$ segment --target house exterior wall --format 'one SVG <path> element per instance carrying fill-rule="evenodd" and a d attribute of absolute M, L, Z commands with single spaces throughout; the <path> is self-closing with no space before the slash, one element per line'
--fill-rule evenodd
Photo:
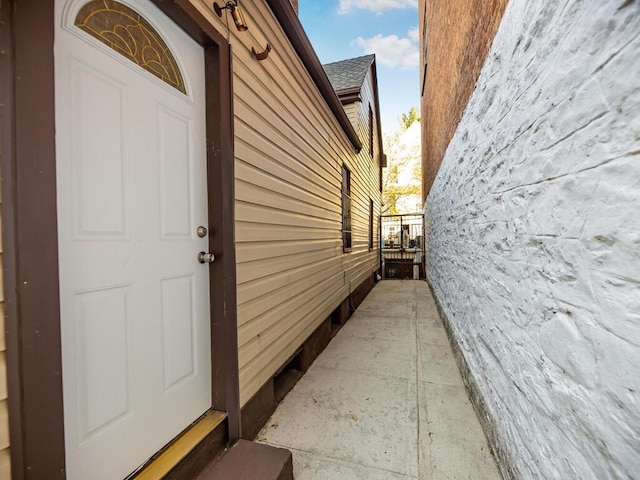
<path fill-rule="evenodd" d="M 343 267 L 351 285 L 349 290 L 353 290 L 379 267 L 379 230 L 377 226 L 381 203 L 379 158 L 381 153 L 379 148 L 378 129 L 371 67 L 368 72 L 360 92 L 361 101 L 352 103 L 352 109 L 345 109 L 363 146 L 361 152 L 346 162 L 352 173 L 352 215 L 354 239 L 352 252 L 343 258 Z M 373 238 L 374 249 L 369 251 L 369 199 L 373 200 L 374 206 Z M 369 107 L 373 112 L 373 154 L 370 156 Z"/>
<path fill-rule="evenodd" d="M 640 258 L 638 251 L 640 239 L 640 120 L 640 3 L 621 0 L 556 2 L 511 0 L 472 96 L 438 171 L 425 206 L 428 235 L 428 276 L 470 374 L 501 467 L 506 478 L 586 479 L 635 478 L 640 470 Z M 452 53 L 447 49 L 433 55 Z"/>
<path fill-rule="evenodd" d="M 396 214 L 412 214 L 421 212 L 423 203 L 421 193 L 422 186 L 421 163 L 421 136 L 423 131 L 420 120 L 416 120 L 392 142 L 387 147 L 388 167 L 384 173 L 385 195 L 383 199 L 385 203 L 383 211 L 385 215 Z"/>
<path fill-rule="evenodd" d="M 366 133 L 361 129 L 365 126 L 359 125 L 361 121 L 359 117 L 360 112 L 359 112 L 361 104 L 360 102 L 355 102 L 344 105 L 345 111 L 350 121 L 357 133 L 363 140 L 363 148 L 365 148 L 367 144 L 362 136 Z M 368 137 L 368 130 L 366 134 Z"/>
<path fill-rule="evenodd" d="M 250 30 L 240 34 L 232 27 L 234 109 L 235 115 L 236 233 L 238 325 L 241 403 L 245 404 L 288 360 L 308 337 L 352 291 L 378 268 L 378 252 L 368 250 L 369 197 L 379 206 L 379 185 L 377 159 L 371 160 L 365 147 L 358 156 L 265 2 L 246 2 L 241 5 Z M 341 231 L 341 168 L 343 163 L 352 171 L 353 251 L 343 255 Z M 191 1 L 226 37 L 225 20 L 217 17 L 207 2 Z M 273 48 L 267 59 L 259 63 L 251 54 L 251 47 L 261 50 L 268 42 Z"/>
<path fill-rule="evenodd" d="M 421 85 L 421 117 L 424 125 L 422 142 L 423 148 L 423 201 L 432 184 L 446 150 L 461 117 L 501 19 L 507 0 L 452 0 L 446 1 L 420 0 L 419 7 L 421 43 L 422 50 L 421 61 L 421 81 L 423 83 L 425 59 L 427 65 L 425 86 Z M 422 34 L 426 32 L 426 45 Z"/>

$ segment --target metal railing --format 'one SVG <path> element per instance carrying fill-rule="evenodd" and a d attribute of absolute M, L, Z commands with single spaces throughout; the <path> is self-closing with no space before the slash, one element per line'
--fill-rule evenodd
<path fill-rule="evenodd" d="M 422 214 L 414 214 L 390 215 L 381 216 L 380 226 L 381 230 L 381 241 L 382 267 L 383 278 L 394 279 L 425 279 L 424 248 L 424 220 Z"/>

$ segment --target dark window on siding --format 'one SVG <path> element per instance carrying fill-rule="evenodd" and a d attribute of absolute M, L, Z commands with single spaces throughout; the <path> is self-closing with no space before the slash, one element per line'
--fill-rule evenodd
<path fill-rule="evenodd" d="M 422 37 L 423 47 L 422 56 L 423 54 L 422 64 L 423 70 L 422 79 L 421 96 L 424 96 L 424 92 L 425 88 L 427 71 L 428 58 L 427 37 L 427 26 L 426 3 L 425 8 L 423 16 L 423 26 Z"/>
<path fill-rule="evenodd" d="M 352 248 L 352 235 L 351 212 L 351 172 L 344 164 L 342 167 L 342 230 L 343 252 L 350 252 Z"/>
<path fill-rule="evenodd" d="M 373 232 L 374 218 L 373 220 L 374 212 L 374 204 L 372 199 L 370 199 L 369 208 L 369 250 L 371 251 L 373 248 Z"/>
<path fill-rule="evenodd" d="M 369 153 L 371 158 L 373 158 L 374 152 L 374 133 L 373 116 L 373 112 L 370 104 L 369 106 Z"/>

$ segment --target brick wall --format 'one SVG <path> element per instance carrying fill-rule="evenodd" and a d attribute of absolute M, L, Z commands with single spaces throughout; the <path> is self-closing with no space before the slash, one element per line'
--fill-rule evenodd
<path fill-rule="evenodd" d="M 426 80 L 421 101 L 422 117 L 425 126 L 423 140 L 423 158 L 427 160 L 423 165 L 423 176 L 424 180 L 423 199 L 427 194 L 465 107 L 501 19 L 507 0 L 421 0 L 419 9 L 421 24 L 427 18 L 427 65 Z M 424 53 L 424 42 L 421 47 Z"/>
<path fill-rule="evenodd" d="M 429 245 L 428 276 L 460 348 L 505 476 L 516 478 L 573 479 L 638 478 L 640 466 L 640 2 L 632 0 L 569 0 L 565 2 L 511 0 L 467 107 L 443 159 L 425 206 Z"/>

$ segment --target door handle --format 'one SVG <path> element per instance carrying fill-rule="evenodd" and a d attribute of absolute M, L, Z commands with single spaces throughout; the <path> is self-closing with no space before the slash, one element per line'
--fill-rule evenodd
<path fill-rule="evenodd" d="M 201 252 L 199 252 L 197 256 L 198 262 L 202 264 L 209 263 L 213 263 L 215 259 L 215 257 L 213 253 Z"/>

